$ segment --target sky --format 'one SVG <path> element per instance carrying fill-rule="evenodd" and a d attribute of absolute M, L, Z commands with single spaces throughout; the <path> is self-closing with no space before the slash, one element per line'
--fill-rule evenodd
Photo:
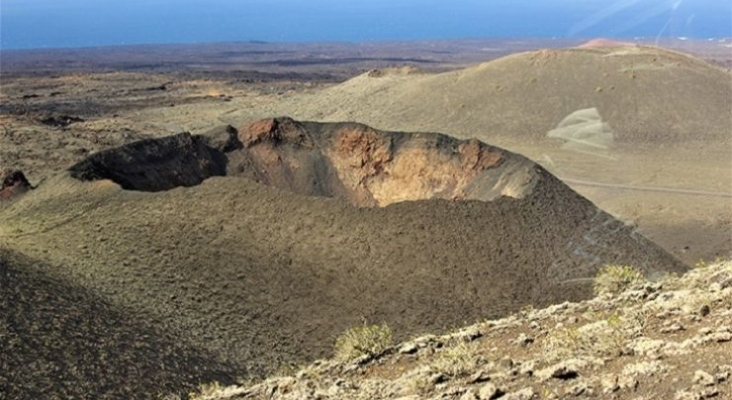
<path fill-rule="evenodd" d="M 286 42 L 319 41 L 364 41 L 496 37 L 560 37 L 593 38 L 672 37 L 711 38 L 732 37 L 732 1 L 726 0 L 238 0 L 0 0 L 0 49 L 83 47 L 153 43 L 192 43 L 260 40 Z"/>

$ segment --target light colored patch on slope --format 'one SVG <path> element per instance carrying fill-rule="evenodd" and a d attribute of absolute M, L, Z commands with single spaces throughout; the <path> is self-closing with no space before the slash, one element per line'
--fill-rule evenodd
<path fill-rule="evenodd" d="M 561 148 L 568 150 L 597 154 L 607 158 L 607 150 L 611 149 L 614 143 L 614 135 L 609 125 L 602 120 L 597 108 L 589 108 L 575 111 L 562 120 L 556 128 L 551 130 L 547 133 L 547 137 L 565 140 L 565 144 Z"/>

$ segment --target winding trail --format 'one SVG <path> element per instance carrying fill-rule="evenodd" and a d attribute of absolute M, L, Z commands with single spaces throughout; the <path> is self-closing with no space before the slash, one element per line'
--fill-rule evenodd
<path fill-rule="evenodd" d="M 612 184 L 581 180 L 561 177 L 561 180 L 568 184 L 588 186 L 628 190 L 642 191 L 659 192 L 692 195 L 732 198 L 732 193 L 719 192 L 696 190 L 658 187 L 642 186 L 638 186 L 619 184 Z"/>

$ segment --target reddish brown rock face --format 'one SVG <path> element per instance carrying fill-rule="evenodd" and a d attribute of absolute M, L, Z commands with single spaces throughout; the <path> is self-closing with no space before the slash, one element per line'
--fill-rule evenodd
<path fill-rule="evenodd" d="M 340 129 L 334 136 L 334 144 L 332 149 L 332 153 L 343 161 L 346 166 L 358 171 L 363 177 L 359 182 L 368 177 L 374 176 L 383 171 L 386 163 L 392 161 L 393 157 L 390 147 L 392 143 L 389 139 L 380 135 L 373 129 L 363 126 L 356 126 Z"/>
<path fill-rule="evenodd" d="M 444 135 L 428 133 L 397 133 L 380 131 L 357 123 L 323 124 L 308 122 L 297 122 L 287 118 L 254 121 L 239 128 L 239 137 L 249 160 L 260 182 L 304 194 L 331 197 L 342 197 L 358 207 L 384 206 L 403 201 L 433 199 L 459 200 L 464 199 L 491 200 L 499 196 L 521 197 L 532 188 L 533 175 L 519 172 L 517 166 L 529 161 L 475 140 L 459 140 Z M 302 180 L 319 182 L 315 186 L 302 187 Z M 294 175 L 304 179 L 293 181 Z M 513 162 L 505 162 L 508 157 Z"/>
<path fill-rule="evenodd" d="M 8 201 L 32 189 L 30 184 L 22 172 L 18 170 L 13 170 L 4 174 L 2 180 L 2 185 L 0 188 L 0 200 Z"/>

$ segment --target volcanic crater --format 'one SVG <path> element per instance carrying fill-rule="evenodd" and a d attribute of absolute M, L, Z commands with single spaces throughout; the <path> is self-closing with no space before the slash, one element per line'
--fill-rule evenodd
<path fill-rule="evenodd" d="M 439 332 L 474 321 L 506 315 L 528 304 L 538 307 L 592 296 L 591 279 L 604 264 L 635 265 L 650 277 L 687 268 L 632 228 L 593 205 L 540 166 L 522 156 L 473 140 L 457 140 L 441 134 L 385 132 L 355 123 L 316 123 L 279 118 L 251 122 L 236 129 L 225 126 L 197 136 L 189 133 L 142 141 L 97 153 L 0 206 L 0 243 L 28 259 L 21 263 L 10 259 L 2 269 L 34 273 L 4 299 L 7 313 L 0 313 L 0 326 L 15 326 L 7 317 L 38 322 L 50 331 L 69 316 L 61 313 L 51 322 L 37 311 L 45 308 L 44 299 L 34 294 L 35 283 L 47 278 L 89 294 L 90 298 L 131 316 L 148 332 L 166 332 L 160 343 L 175 343 L 176 358 L 150 357 L 145 369 L 160 387 L 171 387 L 175 376 L 184 377 L 180 387 L 193 387 L 208 377 L 263 377 L 285 366 L 330 356 L 334 339 L 348 328 L 366 321 L 388 323 L 399 340 L 424 332 Z M 63 354 L 80 354 L 78 362 L 96 349 L 93 343 L 51 335 L 28 334 L 35 325 L 13 327 L 15 357 L 7 362 L 7 370 L 20 371 L 22 360 L 33 359 L 38 341 L 49 342 Z M 61 396 L 88 394 L 76 383 L 97 381 L 98 369 L 68 379 L 54 389 Z M 196 375 L 180 362 L 188 350 L 202 355 L 206 370 Z M 111 360 L 113 369 L 137 368 L 146 361 L 136 358 Z M 68 326 L 94 326 L 96 316 L 81 313 Z M 54 380 L 53 367 L 38 373 L 34 380 Z M 24 376 L 12 375 L 11 387 L 23 387 Z M 154 373 L 162 361 L 165 372 Z"/>
<path fill-rule="evenodd" d="M 298 122 L 286 117 L 261 120 L 243 125 L 238 130 L 230 126 L 216 128 L 203 135 L 192 135 L 186 132 L 164 138 L 144 140 L 96 154 L 69 168 L 73 177 L 84 181 L 110 179 L 125 189 L 152 192 L 196 185 L 213 176 L 233 176 L 246 177 L 263 184 L 288 190 L 301 195 L 342 198 L 359 207 L 384 206 L 402 201 L 436 199 L 490 201 L 501 196 L 521 198 L 531 191 L 536 181 L 536 175 L 532 173 L 533 163 L 522 157 L 473 139 L 461 140 L 437 133 L 406 133 L 384 132 L 357 123 L 330 123 Z"/>

